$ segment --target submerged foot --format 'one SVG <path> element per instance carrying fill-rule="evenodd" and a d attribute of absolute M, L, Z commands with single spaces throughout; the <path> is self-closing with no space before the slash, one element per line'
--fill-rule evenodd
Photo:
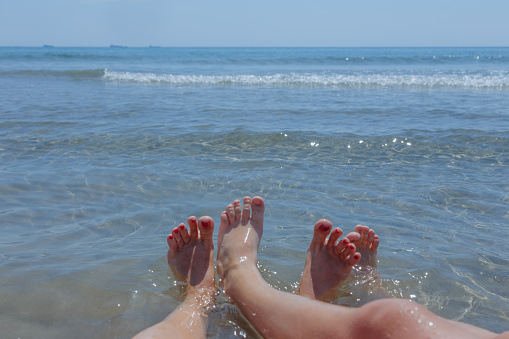
<path fill-rule="evenodd" d="M 214 222 L 209 216 L 203 216 L 198 220 L 194 217 L 189 217 L 187 221 L 189 227 L 189 231 L 183 223 L 174 228 L 167 238 L 169 247 L 167 255 L 168 263 L 177 278 L 187 282 L 187 295 L 193 294 L 206 299 L 212 299 L 216 289 L 214 267 L 214 247 L 213 240 Z M 211 300 L 202 300 L 199 302 L 210 302 Z"/>
<path fill-rule="evenodd" d="M 301 295 L 314 299 L 324 299 L 332 295 L 343 281 L 350 275 L 353 266 L 359 262 L 361 255 L 356 251 L 356 247 L 353 242 L 360 240 L 360 235 L 354 232 L 350 233 L 344 238 L 338 241 L 343 233 L 341 229 L 337 228 L 332 231 L 332 223 L 326 219 L 322 219 L 315 224 L 313 238 L 308 249 L 304 270 L 297 293 Z"/>
<path fill-rule="evenodd" d="M 263 221 L 265 206 L 263 199 L 260 197 L 244 197 L 242 207 L 240 201 L 236 200 L 231 204 L 227 206 L 225 211 L 221 215 L 221 222 L 218 234 L 218 243 L 217 266 L 218 273 L 222 278 L 223 289 L 228 293 L 228 290 L 235 285 L 235 280 L 230 273 L 234 271 L 256 269 L 257 259 L 257 252 L 263 231 Z"/>
<path fill-rule="evenodd" d="M 379 236 L 375 234 L 375 231 L 366 226 L 360 225 L 355 226 L 355 232 L 359 234 L 360 238 L 353 243 L 356 245 L 357 250 L 361 255 L 361 259 L 358 264 L 362 266 L 376 266 L 376 260 L 377 250 L 379 243 Z"/>

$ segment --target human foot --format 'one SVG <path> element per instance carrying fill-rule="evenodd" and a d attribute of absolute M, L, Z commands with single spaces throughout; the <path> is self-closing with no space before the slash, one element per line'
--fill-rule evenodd
<path fill-rule="evenodd" d="M 341 229 L 337 228 L 331 233 L 333 223 L 323 218 L 314 225 L 314 234 L 308 250 L 304 269 L 297 293 L 301 295 L 314 299 L 324 299 L 334 293 L 339 285 L 349 276 L 353 266 L 358 263 L 361 258 L 360 254 L 356 252 L 356 245 L 352 242 L 360 240 L 360 235 L 355 232 L 349 233 L 346 237 L 339 241 L 338 240 L 343 233 Z M 330 234 L 329 238 L 326 237 Z"/>
<path fill-rule="evenodd" d="M 203 216 L 198 220 L 194 217 L 189 217 L 187 221 L 189 228 L 189 232 L 183 222 L 174 228 L 167 238 L 169 247 L 167 255 L 168 263 L 177 278 L 187 282 L 187 296 L 192 295 L 204 297 L 210 302 L 216 289 L 214 267 L 214 256 L 213 252 L 214 248 L 213 239 L 214 224 L 213 219 L 207 216 Z M 207 300 L 201 300 L 200 302 L 207 302 Z"/>
<path fill-rule="evenodd" d="M 222 212 L 221 217 L 221 222 L 218 234 L 218 243 L 217 266 L 218 273 L 221 277 L 221 281 L 224 291 L 228 293 L 228 290 L 235 285 L 235 278 L 229 273 L 240 270 L 256 270 L 257 258 L 257 252 L 263 231 L 263 221 L 265 205 L 262 197 L 245 197 L 243 200 L 243 207 L 241 207 L 240 201 L 236 200 L 231 204 L 226 207 L 226 211 Z"/>
<path fill-rule="evenodd" d="M 355 232 L 359 234 L 360 238 L 353 242 L 356 246 L 357 250 L 361 255 L 361 259 L 358 264 L 362 266 L 366 266 L 367 265 L 372 266 L 376 266 L 376 260 L 377 250 L 379 243 L 379 236 L 375 235 L 375 231 L 366 226 L 360 225 L 355 226 Z"/>
<path fill-rule="evenodd" d="M 183 222 L 174 228 L 167 238 L 169 248 L 167 256 L 168 262 L 177 279 L 187 281 L 186 297 L 181 305 L 173 311 L 163 320 L 136 335 L 134 339 L 151 338 L 205 338 L 207 327 L 207 315 L 214 298 L 216 290 L 213 254 L 213 242 L 212 238 L 214 226 L 213 220 L 205 215 L 198 220 L 194 217 L 189 217 L 187 221 L 190 228 L 189 232 Z"/>

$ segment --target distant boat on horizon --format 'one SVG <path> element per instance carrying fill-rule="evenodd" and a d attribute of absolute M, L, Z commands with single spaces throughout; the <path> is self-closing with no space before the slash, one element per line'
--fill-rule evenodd
<path fill-rule="evenodd" d="M 111 44 L 110 47 L 111 48 L 127 48 L 127 46 L 115 45 Z"/>

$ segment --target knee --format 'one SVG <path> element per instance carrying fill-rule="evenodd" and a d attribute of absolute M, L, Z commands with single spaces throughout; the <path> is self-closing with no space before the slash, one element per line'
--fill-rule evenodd
<path fill-rule="evenodd" d="M 397 299 L 381 299 L 369 303 L 363 306 L 358 309 L 359 315 L 359 330 L 363 332 L 363 334 L 372 333 L 378 336 L 391 336 L 405 328 L 405 324 L 415 315 L 422 306 L 412 301 Z"/>

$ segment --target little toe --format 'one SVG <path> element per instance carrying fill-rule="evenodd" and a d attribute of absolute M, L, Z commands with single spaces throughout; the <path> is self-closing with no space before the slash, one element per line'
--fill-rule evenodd
<path fill-rule="evenodd" d="M 361 254 L 359 252 L 355 252 L 352 256 L 351 254 L 349 258 L 347 261 L 347 265 L 351 267 L 352 267 L 357 264 L 358 264 L 361 258 Z"/>
<path fill-rule="evenodd" d="M 220 230 L 225 229 L 227 228 L 229 224 L 230 224 L 228 215 L 226 211 L 223 211 L 220 216 Z"/>
<path fill-rule="evenodd" d="M 325 219 L 321 219 L 315 224 L 313 237 L 310 245 L 310 249 L 313 249 L 317 247 L 321 247 L 325 244 L 325 240 L 327 236 L 328 236 L 332 229 L 332 224 L 329 220 Z"/>
<path fill-rule="evenodd" d="M 196 217 L 192 216 L 190 217 L 189 217 L 187 221 L 190 231 L 190 241 L 192 241 L 198 239 L 198 234 L 197 221 Z"/>
<path fill-rule="evenodd" d="M 177 244 L 173 235 L 171 234 L 170 233 L 167 237 L 167 241 L 169 248 L 169 249 L 167 253 L 167 258 L 168 264 L 172 266 L 174 265 L 174 261 L 176 257 L 178 249 Z"/>
<path fill-rule="evenodd" d="M 251 211 L 251 198 L 249 197 L 244 197 L 243 201 L 242 218 L 243 221 L 246 222 L 250 219 Z"/>
<path fill-rule="evenodd" d="M 380 240 L 378 235 L 375 235 L 373 241 L 371 248 L 372 253 L 373 252 L 376 252 L 379 245 L 379 242 Z"/>
<path fill-rule="evenodd" d="M 174 254 L 175 254 L 177 249 L 177 245 L 175 241 L 174 236 L 171 234 L 170 233 L 167 237 L 167 242 L 169 247 Z"/>
<path fill-rule="evenodd" d="M 204 244 L 213 248 L 213 240 L 214 224 L 213 219 L 207 216 L 202 216 L 198 221 L 198 225 L 200 232 L 200 237 Z"/>

